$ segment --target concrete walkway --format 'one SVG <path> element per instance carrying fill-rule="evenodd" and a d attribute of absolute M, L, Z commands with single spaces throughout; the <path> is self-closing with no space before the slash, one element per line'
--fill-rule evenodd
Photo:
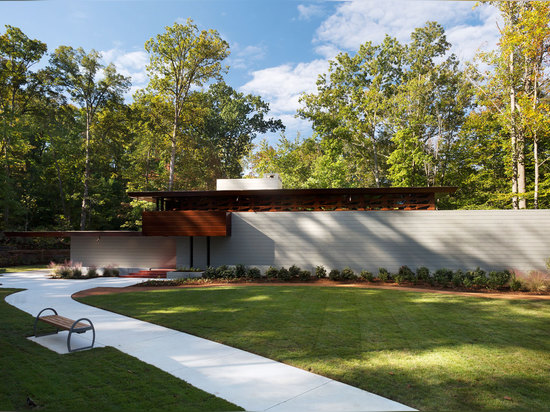
<path fill-rule="evenodd" d="M 53 307 L 62 315 L 75 319 L 83 317 L 90 318 L 96 328 L 96 346 L 111 346 L 169 373 L 201 389 L 218 396 L 251 411 L 409 411 L 415 409 L 342 383 L 247 352 L 166 328 L 81 304 L 71 299 L 71 295 L 78 291 L 100 286 L 121 287 L 136 284 L 136 279 L 100 278 L 85 280 L 71 280 L 49 279 L 47 270 L 0 275 L 1 288 L 21 288 L 27 290 L 8 296 L 5 301 L 35 317 L 42 308 Z M 38 339 L 40 343 L 60 351 L 66 350 L 66 335 L 61 334 Z M 84 339 L 88 333 L 79 338 Z"/>

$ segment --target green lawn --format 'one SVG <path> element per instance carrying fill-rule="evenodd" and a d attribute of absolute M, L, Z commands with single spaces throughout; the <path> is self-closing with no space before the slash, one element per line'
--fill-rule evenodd
<path fill-rule="evenodd" d="M 35 265 L 16 266 L 10 267 L 0 267 L 0 268 L 5 270 L 4 274 L 5 273 L 14 273 L 27 271 L 38 270 L 48 269 L 48 265 L 40 264 Z M 0 269 L 0 273 L 3 273 L 2 272 Z"/>
<path fill-rule="evenodd" d="M 28 409 L 26 402 L 28 396 L 38 404 L 40 410 L 63 411 L 214 411 L 240 410 L 236 406 L 191 386 L 180 380 L 156 368 L 144 363 L 113 348 L 101 348 L 65 355 L 60 355 L 26 339 L 32 333 L 33 317 L 7 304 L 3 298 L 17 290 L 11 289 L 0 289 L 0 410 L 23 410 Z"/>
<path fill-rule="evenodd" d="M 249 286 L 148 291 L 107 296 L 91 296 L 81 300 L 87 303 L 254 352 L 364 389 L 423 410 L 544 410 L 550 408 L 550 302 L 478 298 L 426 293 L 365 289 L 283 286 Z"/>

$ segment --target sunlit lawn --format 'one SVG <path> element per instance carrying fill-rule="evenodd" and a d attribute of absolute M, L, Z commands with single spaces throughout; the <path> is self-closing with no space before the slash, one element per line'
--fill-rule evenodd
<path fill-rule="evenodd" d="M 550 408 L 550 302 L 492 299 L 400 291 L 317 287 L 269 287 L 255 286 L 165 290 L 86 297 L 84 302 L 244 349 L 336 379 L 423 410 L 452 410 L 507 409 L 542 410 Z"/>
<path fill-rule="evenodd" d="M 101 348 L 65 355 L 59 355 L 25 338 L 32 333 L 34 318 L 6 303 L 3 298 L 17 290 L 0 288 L 0 411 L 27 410 L 27 396 L 38 405 L 34 410 L 67 411 L 218 411 L 236 410 L 240 408 L 225 401 L 191 386 L 167 373 L 120 352 L 113 348 Z"/>
<path fill-rule="evenodd" d="M 38 270 L 48 269 L 48 265 L 40 264 L 35 265 L 14 266 L 10 267 L 0 267 L 0 269 L 4 269 L 6 271 L 3 273 L 14 273 L 27 271 Z"/>

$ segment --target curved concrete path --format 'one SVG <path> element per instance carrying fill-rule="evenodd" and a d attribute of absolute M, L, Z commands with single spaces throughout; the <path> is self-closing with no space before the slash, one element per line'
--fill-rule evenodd
<path fill-rule="evenodd" d="M 0 275 L 1 288 L 21 288 L 27 290 L 7 296 L 6 302 L 34 316 L 45 307 L 53 307 L 62 315 L 72 318 L 88 317 L 93 321 L 96 331 L 96 345 L 101 346 L 112 346 L 128 354 L 157 367 L 201 389 L 225 399 L 248 410 L 257 411 L 408 411 L 415 410 L 404 405 L 336 381 L 250 353 L 187 334 L 78 303 L 71 298 L 72 293 L 99 286 L 122 287 L 137 283 L 135 279 L 101 278 L 86 280 L 48 279 L 48 271 L 34 271 Z M 58 346 L 66 347 L 66 338 L 62 335 L 52 335 Z"/>

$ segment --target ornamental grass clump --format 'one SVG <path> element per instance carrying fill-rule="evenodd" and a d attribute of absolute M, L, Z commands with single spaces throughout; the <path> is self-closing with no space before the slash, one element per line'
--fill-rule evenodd
<path fill-rule="evenodd" d="M 82 278 L 82 264 L 77 262 L 76 264 L 71 261 L 66 261 L 61 264 L 57 264 L 53 262 L 50 263 L 48 267 L 52 269 L 52 278 L 74 279 L 78 279 Z"/>

